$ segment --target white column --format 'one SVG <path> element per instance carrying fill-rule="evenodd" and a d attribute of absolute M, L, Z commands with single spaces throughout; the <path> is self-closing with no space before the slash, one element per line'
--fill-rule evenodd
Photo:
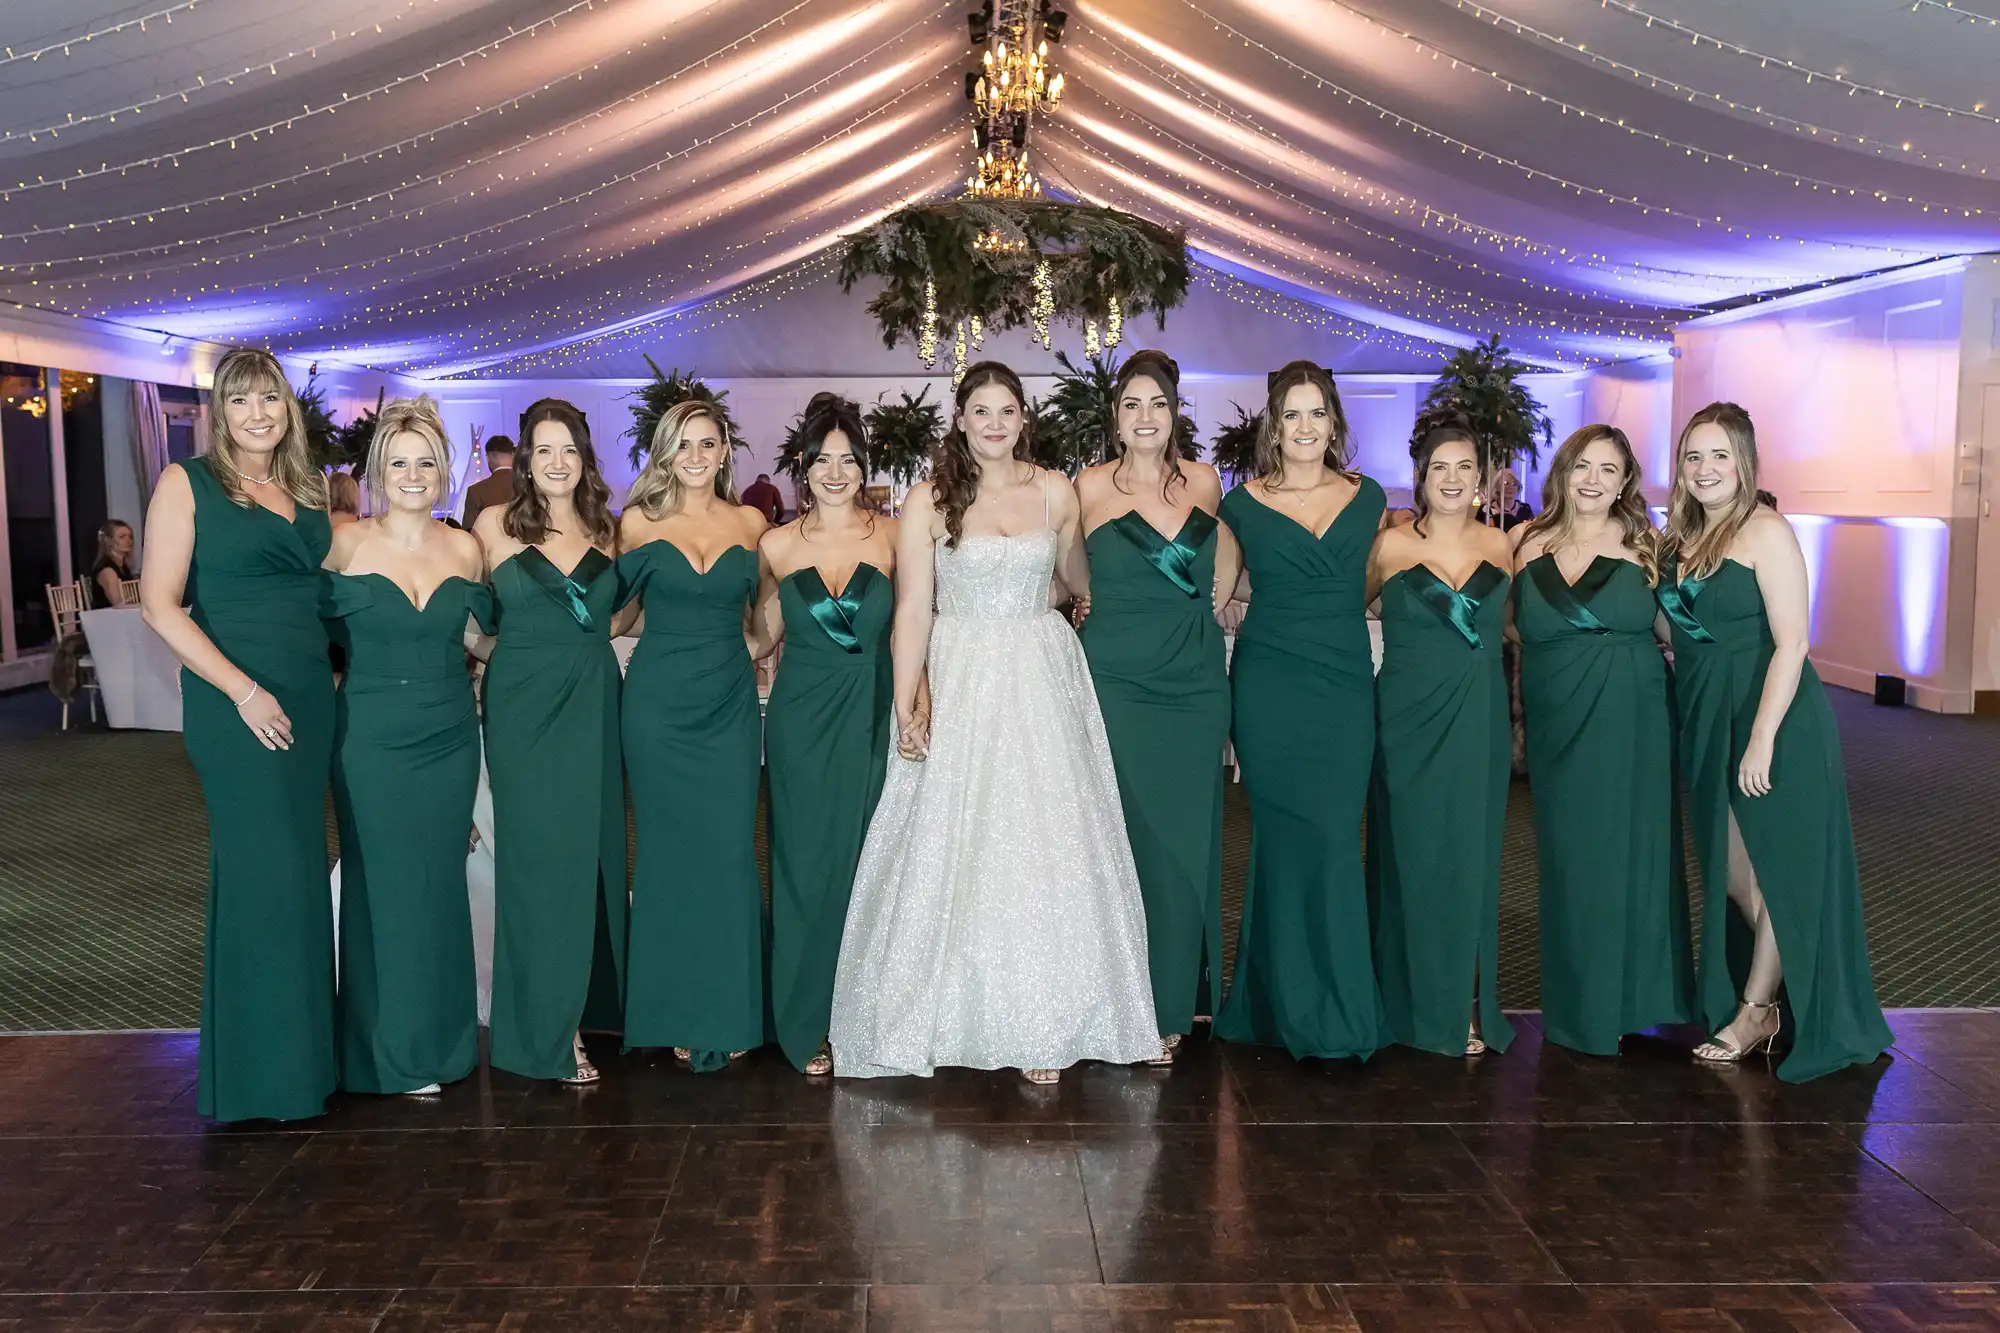
<path fill-rule="evenodd" d="M 58 560 L 58 580 L 65 583 L 75 579 L 68 504 L 68 485 L 64 431 L 62 391 L 62 371 L 57 367 L 44 368 L 45 393 L 48 409 L 46 414 L 49 436 L 52 497 Z"/>

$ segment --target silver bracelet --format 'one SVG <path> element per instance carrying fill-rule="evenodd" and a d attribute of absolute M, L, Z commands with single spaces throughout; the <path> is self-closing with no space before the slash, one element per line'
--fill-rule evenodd
<path fill-rule="evenodd" d="M 255 697 L 261 687 L 254 680 L 251 691 L 245 695 L 243 699 L 239 701 L 234 701 L 234 707 L 240 710 L 243 707 Z"/>

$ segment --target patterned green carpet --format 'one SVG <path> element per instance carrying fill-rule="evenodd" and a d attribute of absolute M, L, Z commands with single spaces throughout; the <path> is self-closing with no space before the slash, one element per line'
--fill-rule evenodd
<path fill-rule="evenodd" d="M 47 692 L 31 689 L 0 697 L 0 1032 L 192 1027 L 198 1021 L 206 842 L 202 799 L 177 734 L 57 729 L 57 709 Z M 1877 709 L 1859 695 L 1833 691 L 1844 742 L 1879 996 L 1892 1008 L 2000 1005 L 2000 820 L 2000 719 L 1939 716 L 1908 709 Z M 1503 873 L 1500 995 L 1507 1007 L 1534 1008 L 1538 997 L 1534 835 L 1527 787 L 1517 782 L 1510 805 Z M 1248 816 L 1241 786 L 1230 786 L 1225 815 L 1225 954 L 1232 955 L 1248 846 Z"/>

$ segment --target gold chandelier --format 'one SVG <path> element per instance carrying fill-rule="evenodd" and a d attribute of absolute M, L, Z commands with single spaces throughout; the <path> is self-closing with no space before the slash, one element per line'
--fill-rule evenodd
<path fill-rule="evenodd" d="M 1069 15 L 1050 0 L 984 0 L 982 7 L 966 16 L 973 46 L 982 48 L 979 66 L 966 75 L 966 96 L 973 103 L 974 143 L 979 156 L 966 188 L 974 196 L 1018 199 L 1039 197 L 1041 189 L 1030 168 L 1028 140 L 1034 114 L 1052 114 L 1060 105 L 1065 77 L 1050 66 L 1049 45 L 1060 43 Z"/>

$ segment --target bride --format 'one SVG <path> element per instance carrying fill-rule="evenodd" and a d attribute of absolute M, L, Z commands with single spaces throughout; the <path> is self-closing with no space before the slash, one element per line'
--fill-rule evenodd
<path fill-rule="evenodd" d="M 1032 1082 L 1049 1083 L 1079 1059 L 1131 1064 L 1161 1056 L 1151 996 L 1142 902 L 1099 708 L 1078 638 L 1049 602 L 1053 571 L 1074 597 L 1087 591 L 1077 498 L 1067 479 L 1031 464 L 1021 380 L 1005 365 L 985 361 L 967 369 L 931 481 L 911 489 L 899 534 L 892 654 L 898 739 L 858 866 L 839 957 L 830 1035 L 837 1075 L 928 1075 L 939 1065 L 1020 1069 Z M 918 702 L 927 666 L 934 723 Z"/>

